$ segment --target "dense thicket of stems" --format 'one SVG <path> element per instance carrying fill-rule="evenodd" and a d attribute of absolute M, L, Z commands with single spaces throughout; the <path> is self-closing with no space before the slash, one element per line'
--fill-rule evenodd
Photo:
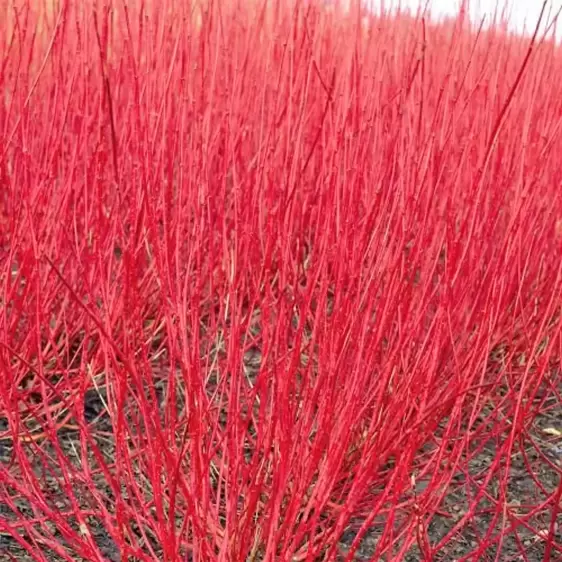
<path fill-rule="evenodd" d="M 362 535 L 378 525 L 379 538 L 373 559 L 400 560 L 414 545 L 428 561 L 469 524 L 485 497 L 491 531 L 476 542 L 472 556 L 495 546 L 538 514 L 556 521 L 562 487 L 534 505 L 512 507 L 506 499 L 510 461 L 535 416 L 559 394 L 562 215 L 560 158 L 562 102 L 562 55 L 549 39 L 513 38 L 496 30 L 471 29 L 461 20 L 434 25 L 420 18 L 369 16 L 355 6 L 345 12 L 315 1 L 13 1 L 1 4 L 0 35 L 0 444 L 9 460 L 0 464 L 0 534 L 14 539 L 37 560 L 107 560 L 95 531 L 102 527 L 125 560 L 278 561 L 336 560 L 339 539 L 348 526 L 359 525 L 355 546 L 340 559 L 353 560 Z M 492 441 L 496 456 L 466 511 L 439 542 L 432 542 L 427 527 L 459 473 L 470 482 L 470 460 Z M 553 560 L 561 550 L 553 525 L 540 536 Z"/>

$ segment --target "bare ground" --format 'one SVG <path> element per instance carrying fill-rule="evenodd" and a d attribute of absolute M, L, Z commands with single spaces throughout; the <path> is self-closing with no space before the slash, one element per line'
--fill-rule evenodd
<path fill-rule="evenodd" d="M 436 562 L 452 562 L 462 559 L 486 562 L 496 560 L 504 562 L 521 560 L 540 561 L 546 559 L 545 538 L 550 532 L 557 543 L 562 544 L 562 515 L 557 514 L 556 521 L 552 521 L 552 501 L 534 513 L 530 513 L 531 508 L 545 502 L 560 489 L 562 468 L 562 405 L 553 397 L 546 402 L 547 406 L 531 425 L 525 439 L 515 444 L 509 467 L 505 499 L 501 499 L 501 483 L 498 477 L 491 478 L 475 512 L 470 519 L 432 559 Z M 428 524 L 427 533 L 431 544 L 435 545 L 448 534 L 467 512 L 470 501 L 479 491 L 496 456 L 498 442 L 489 442 L 480 447 L 480 452 L 470 460 L 468 473 L 456 475 L 438 512 Z M 40 478 L 43 489 L 52 506 L 68 510 L 68 499 L 60 485 L 60 468 L 44 459 L 56 459 L 51 443 L 45 441 L 40 445 L 46 456 L 33 464 L 33 469 Z M 107 562 L 121 562 L 118 548 L 98 517 L 91 515 L 86 518 L 86 529 L 70 517 L 67 522 L 74 530 L 91 533 Z M 10 535 L 0 533 L 0 560 L 17 560 L 23 562 L 42 560 L 57 562 L 63 559 L 45 545 L 39 545 L 43 558 L 35 558 L 26 553 Z M 29 504 L 0 483 L 0 517 L 13 521 L 33 518 L 33 510 Z M 98 392 L 91 392 L 86 400 L 84 414 L 87 421 L 95 420 L 96 427 L 103 432 L 111 428 Z M 71 465 L 80 466 L 80 444 L 76 433 L 71 430 L 61 430 L 58 443 Z M 374 524 L 363 540 L 354 558 L 358 561 L 372 559 L 384 525 Z M 22 469 L 14 462 L 12 444 L 6 439 L 0 442 L 0 462 L 13 472 Z M 54 525 L 50 524 L 51 530 L 58 542 L 75 561 L 91 562 L 79 557 Z M 339 546 L 342 560 L 355 535 L 350 528 L 343 535 Z M 415 562 L 429 559 L 415 546 L 403 558 L 404 562 Z M 491 537 L 503 535 L 503 539 L 493 546 L 478 552 L 488 533 Z M 110 461 L 114 450 L 110 439 L 105 439 L 98 444 Z M 102 477 L 98 477 L 100 490 L 110 505 L 112 497 Z M 145 539 L 159 558 L 160 546 L 146 532 Z M 494 522 L 495 502 L 501 502 L 504 507 L 503 513 Z M 81 498 L 86 509 L 92 504 L 90 493 L 85 490 Z M 562 553 L 552 550 L 550 560 L 562 560 Z M 33 460 L 34 442 L 28 445 L 28 457 Z M 423 480 L 415 483 L 421 493 L 427 484 Z M 0 430 L 5 429 L 5 420 L 0 419 Z M 21 533 L 24 539 L 29 539 L 29 534 Z M 76 496 L 81 497 L 77 489 Z"/>

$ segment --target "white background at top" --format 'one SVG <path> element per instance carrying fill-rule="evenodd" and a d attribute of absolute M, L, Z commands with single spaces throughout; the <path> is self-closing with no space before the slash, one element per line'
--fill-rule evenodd
<path fill-rule="evenodd" d="M 521 33 L 525 32 L 530 33 L 534 31 L 544 0 L 507 0 L 507 4 L 510 6 L 509 13 L 510 30 Z M 506 0 L 469 0 L 469 13 L 473 22 L 479 23 L 483 15 L 487 16 L 485 21 L 489 22 L 493 16 L 496 5 L 505 6 Z M 461 0 L 429 0 L 432 14 L 438 16 L 455 15 L 458 11 Z M 386 7 L 399 5 L 415 10 L 420 4 L 424 7 L 428 0 L 365 0 L 376 8 L 383 3 Z M 550 12 L 552 18 L 562 6 L 562 0 L 549 0 L 545 13 L 544 22 Z M 557 37 L 562 36 L 562 14 L 561 23 L 557 25 Z M 540 27 L 544 30 L 544 24 Z"/>

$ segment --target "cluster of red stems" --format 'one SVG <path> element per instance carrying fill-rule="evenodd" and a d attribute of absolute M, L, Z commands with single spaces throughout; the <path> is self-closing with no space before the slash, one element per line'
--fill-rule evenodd
<path fill-rule="evenodd" d="M 141 0 L 127 1 L 14 0 L 1 3 L 0 24 L 0 449 L 0 540 L 14 542 L 35 560 L 109 561 L 96 538 L 94 522 L 107 533 L 123 561 L 353 561 L 363 537 L 378 525 L 375 560 L 401 560 L 414 547 L 429 562 L 469 525 L 483 496 L 487 497 L 489 530 L 475 541 L 472 560 L 522 528 L 540 533 L 530 522 L 539 514 L 554 522 L 561 508 L 562 485 L 539 504 L 515 511 L 506 500 L 511 455 L 560 386 L 562 255 L 562 83 L 562 54 L 549 35 L 511 36 L 500 25 L 484 28 L 459 18 L 434 24 L 422 17 L 365 12 L 357 3 L 343 8 L 313 0 Z M 471 483 L 470 462 L 491 441 L 496 455 L 465 512 L 436 543 L 427 532 L 457 474 Z M 552 523 L 542 534 L 547 559 L 555 559 L 562 551 Z M 94 420 L 83 414 L 93 395 L 103 406 Z M 338 544 L 351 525 L 356 539 L 343 554 Z"/>

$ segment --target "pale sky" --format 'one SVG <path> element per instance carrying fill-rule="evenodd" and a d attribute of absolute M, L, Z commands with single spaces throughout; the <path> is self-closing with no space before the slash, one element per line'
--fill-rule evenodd
<path fill-rule="evenodd" d="M 510 21 L 512 30 L 520 32 L 526 29 L 528 33 L 534 31 L 544 0 L 507 0 L 511 7 L 510 14 Z M 471 0 L 469 10 L 473 21 L 479 22 L 484 14 L 488 14 L 487 21 L 492 17 L 497 4 L 504 5 L 506 0 Z M 461 0 L 429 0 L 432 13 L 442 15 L 451 15 L 458 11 Z M 424 6 L 428 0 L 366 0 L 376 7 L 382 3 L 386 6 L 395 6 L 400 3 L 403 7 L 410 7 L 415 10 L 420 4 Z M 562 0 L 549 0 L 545 13 L 546 15 L 551 14 L 551 19 L 562 6 Z M 558 24 L 559 30 L 556 37 L 562 36 L 562 25 Z"/>

